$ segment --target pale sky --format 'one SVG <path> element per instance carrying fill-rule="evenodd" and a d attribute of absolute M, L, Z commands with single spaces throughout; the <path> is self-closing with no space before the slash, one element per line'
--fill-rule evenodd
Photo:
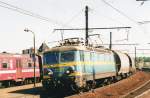
<path fill-rule="evenodd" d="M 104 43 L 109 43 L 109 32 L 113 32 L 113 43 L 141 43 L 137 48 L 142 48 L 150 49 L 150 45 L 147 45 L 147 43 L 150 43 L 150 27 L 149 29 L 150 24 L 139 25 L 135 22 L 146 21 L 150 21 L 150 1 L 145 2 L 143 5 L 135 0 L 104 0 L 129 17 L 130 19 L 120 14 L 112 8 L 103 2 L 103 0 L 0 0 L 0 10 L 1 14 L 0 21 L 0 52 L 6 51 L 12 53 L 21 53 L 21 50 L 24 49 L 29 48 L 33 46 L 33 37 L 31 32 L 24 32 L 24 28 L 28 28 L 34 32 L 36 36 L 36 47 L 39 47 L 44 40 L 46 43 L 56 41 L 61 40 L 60 31 L 52 33 L 53 29 L 58 28 L 78 28 L 85 27 L 85 15 L 84 11 L 85 9 L 85 5 L 88 5 L 90 9 L 89 14 L 89 27 L 110 27 L 131 26 L 132 28 L 128 30 L 124 29 L 120 30 L 97 30 L 90 32 L 91 34 L 98 33 L 102 35 L 101 37 Z M 6 5 L 2 4 L 1 1 L 18 7 L 25 10 L 41 15 L 41 16 L 49 18 L 52 21 L 46 21 L 42 20 L 26 15 L 17 12 L 1 7 L 2 6 L 8 7 Z M 84 37 L 84 31 L 73 31 L 65 32 L 64 38 L 73 37 Z M 120 49 L 125 50 L 130 48 L 130 53 L 134 51 L 134 46 L 113 46 L 114 49 Z M 126 39 L 129 31 L 129 37 L 128 41 L 116 41 L 119 40 Z M 149 53 L 150 51 L 145 51 Z"/>

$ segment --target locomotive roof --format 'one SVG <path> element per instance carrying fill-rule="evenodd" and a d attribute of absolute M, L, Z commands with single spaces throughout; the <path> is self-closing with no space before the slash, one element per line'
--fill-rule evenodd
<path fill-rule="evenodd" d="M 111 54 L 112 51 L 108 49 L 104 48 L 97 48 L 85 46 L 62 46 L 58 47 L 54 47 L 49 49 L 50 50 L 45 51 L 46 54 L 46 52 L 55 51 L 63 51 L 76 50 L 80 50 L 91 51 L 104 52 L 110 52 Z"/>

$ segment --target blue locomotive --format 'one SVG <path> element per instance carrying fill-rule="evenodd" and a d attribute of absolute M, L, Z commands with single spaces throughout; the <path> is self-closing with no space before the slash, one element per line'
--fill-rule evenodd
<path fill-rule="evenodd" d="M 135 72 L 134 60 L 127 54 L 117 51 L 110 50 L 102 47 L 92 47 L 83 45 L 83 44 L 79 39 L 75 38 L 70 38 L 63 41 L 60 46 L 52 48 L 48 50 L 43 53 L 43 82 L 42 80 L 43 87 L 48 88 L 56 88 L 60 86 L 62 87 L 70 88 L 73 90 L 82 89 L 84 88 L 89 89 L 94 87 L 97 85 L 102 85 L 107 84 L 114 81 L 119 80 L 123 78 L 128 77 L 131 73 Z"/>

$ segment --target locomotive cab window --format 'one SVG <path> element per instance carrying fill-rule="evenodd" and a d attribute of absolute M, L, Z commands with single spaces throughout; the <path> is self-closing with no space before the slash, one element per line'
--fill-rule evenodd
<path fill-rule="evenodd" d="M 8 68 L 9 67 L 8 63 L 2 63 L 2 68 Z"/>
<path fill-rule="evenodd" d="M 44 53 L 43 60 L 44 64 L 55 64 L 59 63 L 59 53 L 57 52 L 47 52 L 49 53 Z"/>
<path fill-rule="evenodd" d="M 65 52 L 61 52 L 61 57 L 60 61 L 63 62 L 68 62 L 76 60 L 75 59 L 75 51 L 67 51 Z"/>

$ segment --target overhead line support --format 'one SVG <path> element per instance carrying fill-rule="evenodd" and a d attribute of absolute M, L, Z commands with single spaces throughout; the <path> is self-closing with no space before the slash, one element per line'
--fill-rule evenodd
<path fill-rule="evenodd" d="M 86 23 L 85 28 L 85 34 L 86 32 L 85 39 L 85 45 L 88 45 L 88 6 L 86 6 L 85 9 L 85 25 Z"/>
<path fill-rule="evenodd" d="M 93 30 L 96 29 L 94 30 L 99 29 L 130 29 L 132 27 L 104 27 L 102 28 L 88 28 L 88 30 Z M 72 30 L 87 30 L 84 28 L 73 28 L 71 29 L 54 29 L 54 31 L 59 30 L 69 30 L 67 31 Z"/>

